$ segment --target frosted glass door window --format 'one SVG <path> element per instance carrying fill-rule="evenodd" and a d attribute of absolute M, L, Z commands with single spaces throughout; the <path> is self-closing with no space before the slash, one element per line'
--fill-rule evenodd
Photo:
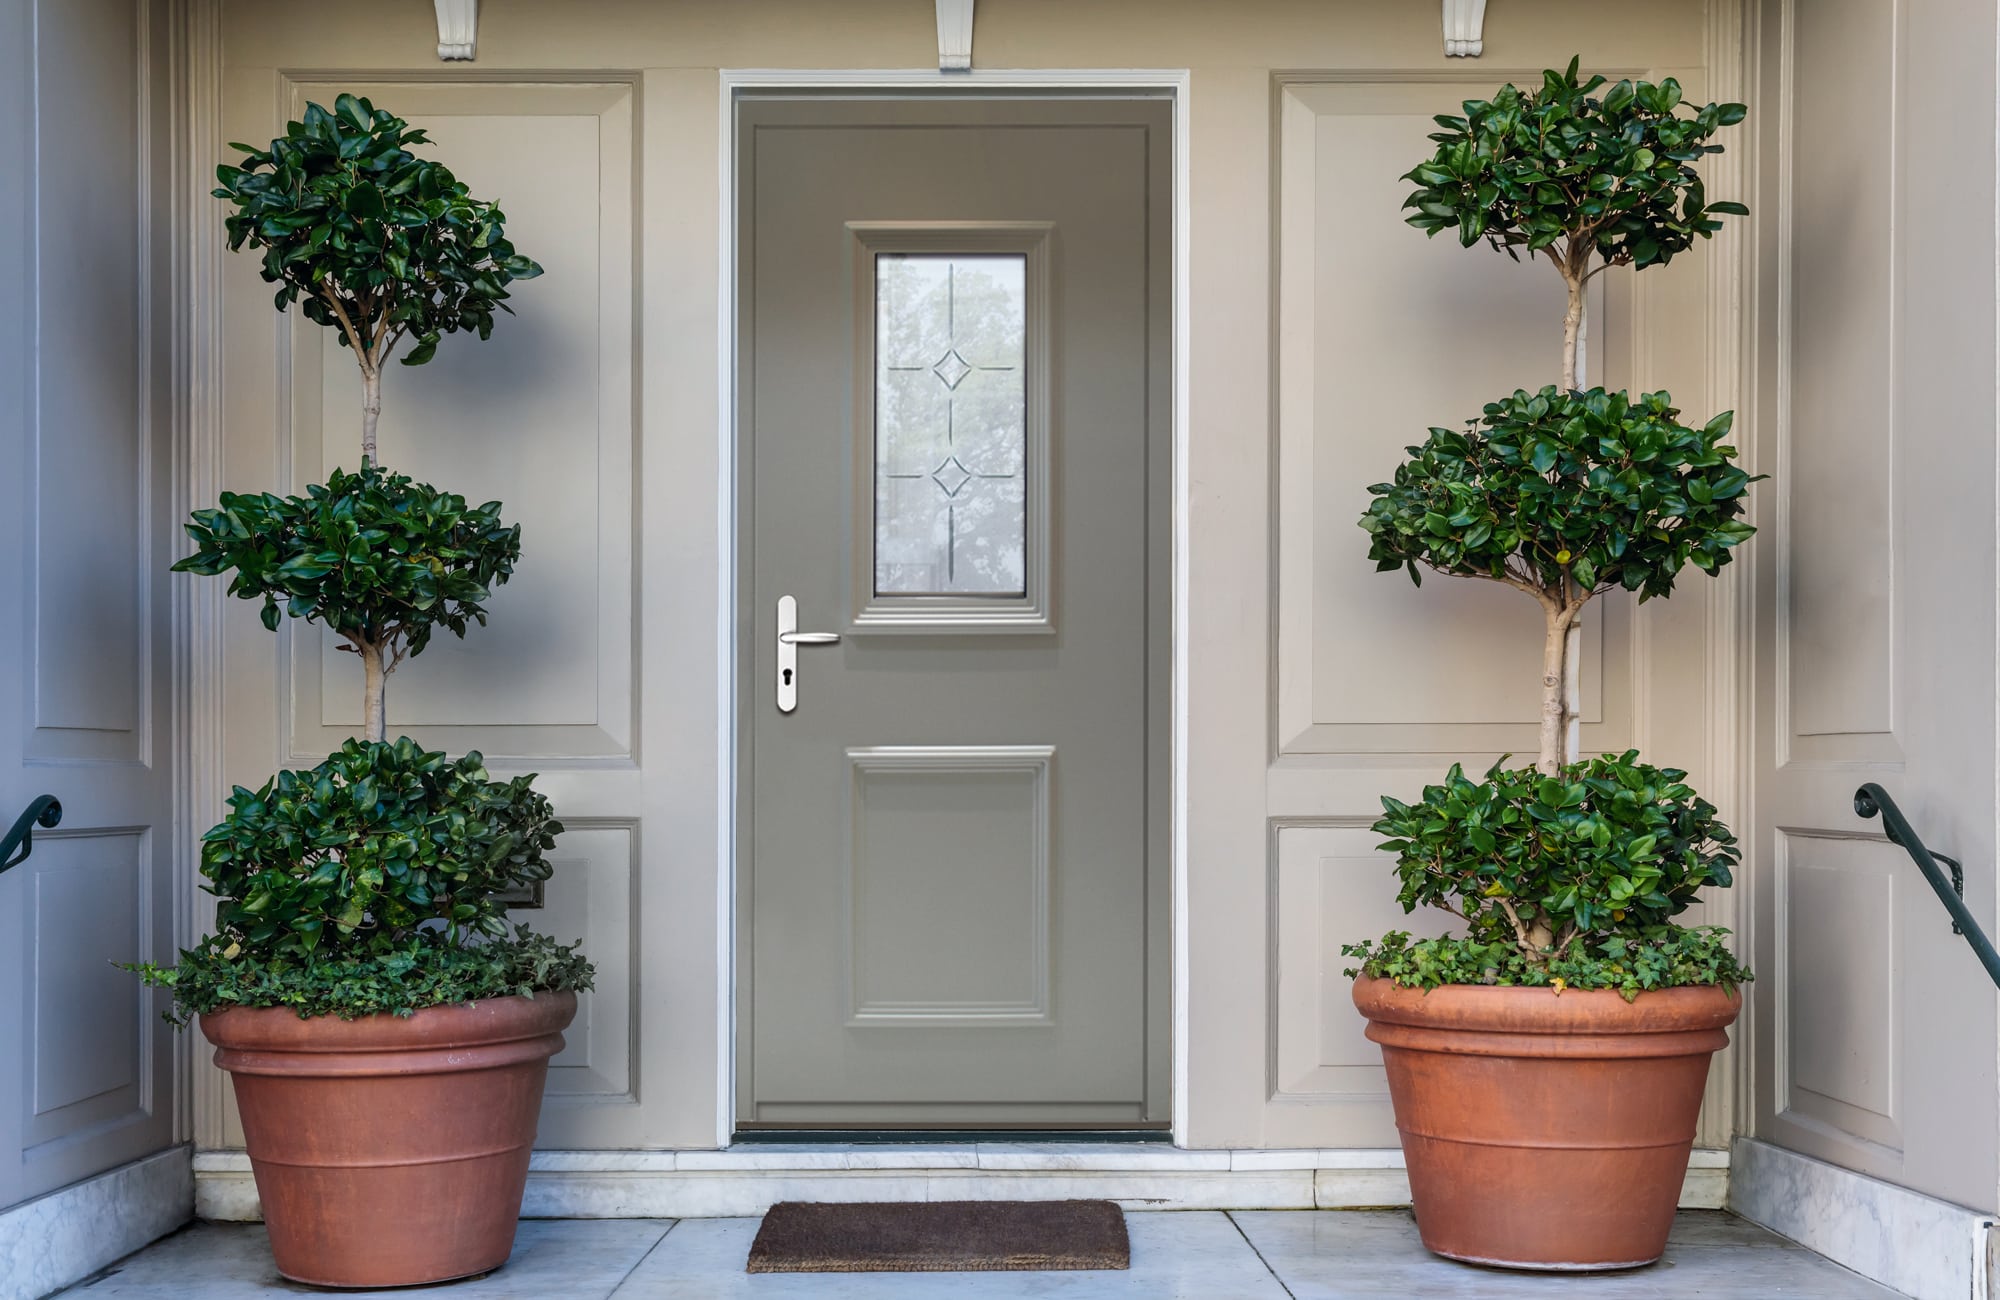
<path fill-rule="evenodd" d="M 1023 597 L 1026 579 L 1026 413 L 1024 373 L 1026 346 L 1026 256 L 1019 254 L 877 254 L 875 283 L 875 592 L 884 596 L 954 595 Z"/>

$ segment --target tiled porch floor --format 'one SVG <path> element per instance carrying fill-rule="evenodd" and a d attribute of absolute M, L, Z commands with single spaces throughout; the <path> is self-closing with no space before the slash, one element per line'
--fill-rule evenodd
<path fill-rule="evenodd" d="M 1187 1212 L 1131 1213 L 1133 1267 L 1125 1272 L 807 1275 L 747 1275 L 742 1269 L 757 1219 L 523 1221 L 512 1261 L 495 1274 L 447 1287 L 339 1295 L 444 1296 L 462 1300 L 727 1300 L 739 1297 L 884 1298 L 945 1296 L 957 1300 L 1012 1296 L 1075 1300 L 1130 1297 L 1148 1300 L 1401 1300 L 1405 1297 L 1493 1298 L 1570 1296 L 1590 1300 L 1678 1297 L 1844 1300 L 1896 1296 L 1807 1250 L 1725 1213 L 1682 1212 L 1665 1260 L 1652 1268 L 1623 1274 L 1564 1276 L 1511 1274 L 1452 1264 L 1424 1253 L 1407 1211 Z M 281 1281 L 271 1264 L 261 1226 L 197 1223 L 64 1292 L 63 1300 L 222 1300 L 319 1293 Z"/>

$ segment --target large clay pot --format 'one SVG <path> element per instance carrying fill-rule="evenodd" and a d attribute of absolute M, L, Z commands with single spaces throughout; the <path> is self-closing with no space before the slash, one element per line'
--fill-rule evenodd
<path fill-rule="evenodd" d="M 288 1009 L 229 1009 L 200 1017 L 218 1066 L 230 1072 L 278 1271 L 298 1282 L 332 1287 L 384 1287 L 436 1282 L 489 1271 L 503 1264 L 511 1253 L 547 1071 L 577 1006 L 574 993 L 562 992 L 426 1009 L 406 1018 L 378 1014 L 347 1022 L 331 1016 L 303 1019 Z"/>
<path fill-rule="evenodd" d="M 1355 982 L 1354 1004 L 1369 1021 L 1367 1037 L 1381 1045 L 1423 1243 L 1436 1254 L 1477 1264 L 1537 1270 L 1607 1270 L 1650 1264 L 1663 1253 L 1691 1152 L 1710 1056 L 1729 1041 L 1724 1030 L 1740 1012 L 1740 994 L 1709 985 L 1648 992 L 1629 1003 L 1617 992 L 1466 986 L 1417 990 L 1366 977 Z"/>

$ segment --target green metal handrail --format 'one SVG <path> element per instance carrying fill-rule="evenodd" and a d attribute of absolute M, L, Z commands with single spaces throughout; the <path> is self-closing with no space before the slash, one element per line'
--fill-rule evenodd
<path fill-rule="evenodd" d="M 53 828 L 61 822 L 62 806 L 54 795 L 43 795 L 32 801 L 0 840 L 0 873 L 26 861 L 32 850 L 32 837 L 35 827 Z"/>
<path fill-rule="evenodd" d="M 1962 934 L 1996 985 L 2000 987 L 2000 955 L 1962 899 L 1963 869 L 1956 860 L 1929 850 L 1911 827 L 1894 801 L 1880 785 L 1867 782 L 1855 792 L 1854 805 L 1856 813 L 1863 818 L 1881 817 L 1885 834 L 1890 842 L 1905 848 L 1931 885 L 1953 920 L 1953 932 Z M 1952 878 L 1948 880 L 1939 860 L 1950 864 Z"/>

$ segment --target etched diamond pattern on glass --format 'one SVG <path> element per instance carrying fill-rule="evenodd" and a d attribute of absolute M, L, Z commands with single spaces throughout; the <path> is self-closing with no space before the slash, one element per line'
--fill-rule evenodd
<path fill-rule="evenodd" d="M 1026 507 L 1026 408 L 1025 403 L 1026 257 L 1019 254 L 878 254 L 876 259 L 875 590 L 879 596 L 1025 596 Z"/>

